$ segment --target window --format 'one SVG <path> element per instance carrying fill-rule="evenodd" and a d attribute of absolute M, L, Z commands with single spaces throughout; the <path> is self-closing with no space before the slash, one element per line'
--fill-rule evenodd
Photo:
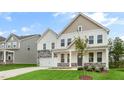
<path fill-rule="evenodd" d="M 67 54 L 67 61 L 69 64 L 70 60 L 70 54 Z"/>
<path fill-rule="evenodd" d="M 1 48 L 5 48 L 5 44 L 3 44 L 2 43 Z"/>
<path fill-rule="evenodd" d="M 16 48 L 17 46 L 17 42 L 13 42 L 12 45 L 13 43 L 13 48 Z"/>
<path fill-rule="evenodd" d="M 71 39 L 70 37 L 67 41 L 67 45 L 69 45 L 71 43 Z"/>
<path fill-rule="evenodd" d="M 102 37 L 102 35 L 98 35 L 97 38 L 97 43 L 102 43 L 103 42 Z"/>
<path fill-rule="evenodd" d="M 9 43 L 11 42 L 7 43 L 7 48 L 11 48 L 11 43 Z"/>
<path fill-rule="evenodd" d="M 89 62 L 93 62 L 94 60 L 94 53 L 89 53 Z"/>
<path fill-rule="evenodd" d="M 64 62 L 64 54 L 61 54 L 61 62 Z"/>
<path fill-rule="evenodd" d="M 94 36 L 89 36 L 89 44 L 93 44 L 94 42 Z"/>
<path fill-rule="evenodd" d="M 102 62 L 102 52 L 97 52 L 97 62 Z"/>
<path fill-rule="evenodd" d="M 61 46 L 65 46 L 65 40 L 63 39 L 61 39 Z"/>
<path fill-rule="evenodd" d="M 43 49 L 46 50 L 46 44 L 43 44 Z"/>
<path fill-rule="evenodd" d="M 27 50 L 30 51 L 30 48 L 28 46 Z"/>
<path fill-rule="evenodd" d="M 82 31 L 82 26 L 78 26 L 78 31 Z"/>
<path fill-rule="evenodd" d="M 55 49 L 55 43 L 52 43 L 51 45 L 51 49 Z"/>

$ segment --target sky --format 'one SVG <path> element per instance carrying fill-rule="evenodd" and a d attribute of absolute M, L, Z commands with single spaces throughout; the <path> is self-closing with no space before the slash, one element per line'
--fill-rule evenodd
<path fill-rule="evenodd" d="M 23 35 L 38 34 L 42 34 L 46 29 L 50 28 L 56 32 L 58 33 L 62 31 L 67 24 L 79 13 L 75 12 L 8 12 L 0 12 L 0 36 L 2 36 L 6 37 L 11 33 L 13 33 L 19 35 Z M 85 14 L 103 25 L 110 29 L 109 37 L 113 38 L 115 37 L 119 37 L 124 40 L 124 12 L 90 12 L 86 13 L 85 11 L 84 15 Z"/>

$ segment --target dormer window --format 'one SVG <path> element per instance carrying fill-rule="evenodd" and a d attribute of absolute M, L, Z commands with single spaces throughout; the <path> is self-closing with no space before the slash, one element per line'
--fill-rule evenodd
<path fill-rule="evenodd" d="M 17 42 L 13 42 L 13 48 L 16 48 L 17 46 Z"/>
<path fill-rule="evenodd" d="M 80 26 L 82 25 L 78 26 L 78 31 L 82 31 L 82 26 Z"/>

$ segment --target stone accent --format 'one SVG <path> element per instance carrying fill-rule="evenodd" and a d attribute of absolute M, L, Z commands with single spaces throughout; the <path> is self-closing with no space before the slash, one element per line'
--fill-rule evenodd
<path fill-rule="evenodd" d="M 69 63 L 58 63 L 57 66 L 60 67 L 69 67 Z"/>
<path fill-rule="evenodd" d="M 100 67 L 101 66 L 106 66 L 106 63 L 84 63 L 84 66 L 87 66 L 92 65 Z"/>
<path fill-rule="evenodd" d="M 71 67 L 77 67 L 77 63 L 71 63 Z"/>

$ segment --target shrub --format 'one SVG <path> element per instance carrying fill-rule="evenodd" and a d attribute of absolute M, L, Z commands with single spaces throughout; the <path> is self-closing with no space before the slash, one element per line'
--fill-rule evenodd
<path fill-rule="evenodd" d="M 89 67 L 88 65 L 87 71 L 93 71 L 91 64 Z"/>
<path fill-rule="evenodd" d="M 78 67 L 77 70 L 83 70 L 83 67 Z"/>
<path fill-rule="evenodd" d="M 94 71 L 96 66 L 92 65 L 92 70 Z"/>
<path fill-rule="evenodd" d="M 88 68 L 88 66 L 84 66 L 84 69 L 87 70 Z"/>
<path fill-rule="evenodd" d="M 97 72 L 101 72 L 100 67 L 96 67 L 95 70 Z"/>

